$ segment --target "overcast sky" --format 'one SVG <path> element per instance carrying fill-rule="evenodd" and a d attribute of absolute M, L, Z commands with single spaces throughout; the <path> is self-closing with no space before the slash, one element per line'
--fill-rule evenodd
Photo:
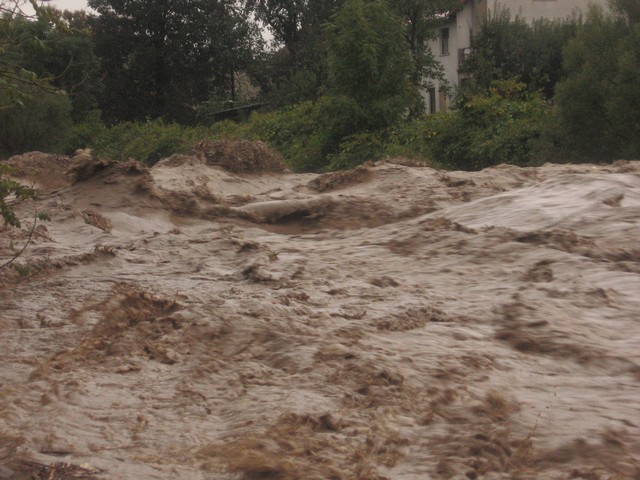
<path fill-rule="evenodd" d="M 87 5 L 87 0 L 50 0 L 50 4 L 61 10 L 75 10 L 86 9 Z"/>

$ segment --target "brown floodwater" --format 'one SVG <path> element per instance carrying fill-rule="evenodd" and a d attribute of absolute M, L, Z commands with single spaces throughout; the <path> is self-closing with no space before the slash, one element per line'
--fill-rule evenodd
<path fill-rule="evenodd" d="M 323 175 L 282 173 L 255 175 L 229 173 L 194 157 L 176 157 L 149 170 L 131 161 L 124 166 L 105 161 L 81 174 L 73 185 L 62 172 L 70 165 L 68 158 L 29 154 L 11 161 L 44 189 L 35 207 L 48 213 L 52 220 L 35 228 L 31 244 L 16 261 L 20 268 L 0 270 L 0 479 L 446 479 L 639 479 L 640 471 L 640 162 L 619 161 L 611 165 L 547 165 L 536 168 L 501 166 L 478 172 L 447 172 L 380 161 L 352 172 Z M 17 207 L 25 229 L 0 229 L 0 265 L 13 256 L 26 241 L 35 205 L 23 203 Z"/>

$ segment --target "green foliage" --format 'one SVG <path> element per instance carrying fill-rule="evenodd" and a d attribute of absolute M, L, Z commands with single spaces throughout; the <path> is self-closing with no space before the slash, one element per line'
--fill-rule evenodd
<path fill-rule="evenodd" d="M 435 160 L 450 168 L 476 170 L 502 163 L 521 165 L 529 165 L 535 163 L 535 149 L 541 133 L 542 122 L 549 109 L 548 105 L 538 97 L 527 93 L 525 85 L 511 81 L 494 82 L 487 94 L 473 95 L 459 99 L 459 109 L 441 118 L 441 122 L 430 140 L 431 147 Z"/>
<path fill-rule="evenodd" d="M 427 160 L 433 157 L 430 146 L 431 139 L 447 114 L 429 115 L 409 122 L 403 119 L 388 128 L 369 132 L 357 133 L 338 140 L 337 147 L 327 155 L 323 150 L 330 141 L 326 134 L 332 129 L 322 122 L 330 121 L 334 117 L 322 115 L 326 111 L 310 101 L 298 105 L 273 112 L 252 115 L 249 121 L 243 124 L 236 124 L 232 122 L 218 122 L 211 130 L 211 134 L 218 138 L 240 138 L 265 141 L 280 152 L 289 166 L 296 171 L 319 171 L 352 168 L 368 160 L 375 160 L 388 156 L 402 156 Z M 339 109 L 345 107 L 337 103 L 334 108 Z M 337 120 L 344 118 L 338 114 Z"/>
<path fill-rule="evenodd" d="M 103 138 L 106 134 L 107 127 L 103 123 L 100 110 L 94 110 L 87 113 L 82 120 L 73 124 L 68 133 L 64 153 L 71 155 L 78 149 L 83 148 L 88 148 L 95 144 L 99 138 Z"/>
<path fill-rule="evenodd" d="M 92 110 L 98 108 L 98 99 L 103 90 L 102 73 L 100 69 L 100 62 L 95 52 L 95 47 L 88 24 L 89 20 L 84 12 L 65 12 L 61 14 L 61 20 L 72 26 L 66 29 L 54 28 L 45 31 L 43 39 L 45 50 L 44 55 L 32 60 L 33 68 L 36 73 L 40 68 L 44 75 L 52 76 L 52 84 L 57 88 L 66 92 L 72 102 L 72 117 L 75 121 L 79 121 Z M 36 62 L 41 62 L 40 66 L 36 68 Z"/>
<path fill-rule="evenodd" d="M 246 0 L 246 9 L 253 12 L 268 28 L 274 38 L 274 45 L 283 45 L 296 56 L 299 50 L 304 48 L 312 40 L 311 36 L 304 38 L 312 32 L 317 31 L 342 4 L 344 0 Z"/>
<path fill-rule="evenodd" d="M 31 51 L 41 51 L 43 47 L 42 41 L 34 35 L 30 28 L 35 17 L 29 17 L 21 10 L 19 1 L 0 2 L 0 96 L 1 94 L 0 105 L 2 109 L 21 104 L 23 98 L 29 95 L 25 88 L 40 87 L 44 90 L 53 91 L 47 79 L 39 78 L 37 74 L 29 69 L 25 63 L 25 56 Z"/>
<path fill-rule="evenodd" d="M 310 101 L 298 105 L 267 113 L 253 113 L 247 122 L 220 121 L 209 127 L 202 126 L 193 127 L 157 120 L 149 120 L 145 122 L 126 122 L 110 127 L 105 126 L 100 119 L 100 112 L 96 111 L 87 117 L 85 122 L 75 125 L 71 134 L 67 152 L 71 153 L 76 149 L 82 147 L 91 147 L 97 155 L 123 160 L 134 158 L 151 165 L 160 159 L 176 153 L 189 153 L 194 144 L 201 140 L 231 139 L 262 140 L 281 152 L 291 167 L 300 170 L 305 170 L 321 168 L 324 160 L 320 155 L 320 149 L 317 145 L 317 125 L 314 106 Z"/>
<path fill-rule="evenodd" d="M 371 140 L 376 144 L 376 135 L 363 134 L 351 136 L 344 139 L 329 137 L 330 132 L 341 130 L 340 126 L 333 123 L 345 119 L 345 115 L 327 115 L 327 109 L 334 108 L 339 111 L 345 105 L 329 103 L 328 98 L 323 96 L 318 103 L 305 102 L 273 112 L 253 114 L 245 124 L 234 124 L 230 122 L 220 122 L 214 125 L 210 132 L 216 137 L 237 138 L 265 141 L 280 152 L 291 169 L 298 171 L 319 171 L 327 169 L 344 168 L 348 165 L 354 166 L 370 158 L 369 153 L 373 147 L 369 147 L 365 144 Z M 327 145 L 334 142 L 337 148 L 327 153 Z M 322 104 L 327 101 L 327 105 Z"/>
<path fill-rule="evenodd" d="M 345 97 L 338 103 L 353 104 L 349 107 L 350 115 L 355 115 L 351 123 L 353 131 L 346 134 L 356 133 L 366 129 L 382 128 L 395 122 L 404 114 L 411 100 L 411 85 L 412 61 L 406 46 L 402 21 L 390 9 L 387 3 L 382 0 L 367 1 L 361 0 L 347 0 L 329 26 L 328 87 L 328 95 L 334 97 Z"/>
<path fill-rule="evenodd" d="M 28 16 L 16 7 L 19 2 L 2 2 L 0 25 L 0 157 L 32 150 L 56 151 L 63 147 L 71 121 L 71 115 L 75 112 L 75 118 L 80 118 L 95 102 L 94 94 L 99 82 L 98 64 L 88 33 L 70 26 L 81 26 L 80 14 L 63 13 L 51 7 L 42 7 L 31 1 L 37 15 Z M 71 96 L 65 95 L 66 90 Z"/>
<path fill-rule="evenodd" d="M 381 129 L 358 132 L 342 137 L 330 137 L 331 132 L 347 130 L 347 126 L 338 123 L 358 115 L 356 102 L 344 96 L 334 103 L 334 98 L 324 96 L 316 103 L 308 102 L 266 113 L 254 113 L 244 124 L 227 121 L 218 122 L 210 127 L 188 127 L 156 120 L 139 123 L 130 122 L 109 128 L 99 124 L 99 118 L 95 117 L 92 124 L 85 125 L 82 131 L 96 133 L 85 143 L 77 142 L 75 146 L 88 146 L 94 148 L 97 154 L 119 159 L 135 158 L 151 164 L 174 153 L 189 152 L 193 144 L 202 139 L 233 139 L 262 140 L 280 152 L 290 167 L 297 171 L 318 171 L 350 168 L 369 160 L 399 156 L 423 160 L 427 164 L 450 168 L 477 169 L 500 163 L 529 164 L 533 162 L 543 116 L 548 112 L 549 107 L 540 99 L 527 93 L 524 85 L 513 82 L 503 82 L 495 85 L 487 94 L 466 97 L 459 111 L 429 115 L 408 121 L 402 118 L 393 124 Z M 327 152 L 327 145 L 335 144 L 334 148 Z M 349 115 L 343 115 L 349 108 L 354 109 Z"/>
<path fill-rule="evenodd" d="M 102 87 L 99 61 L 94 52 L 94 46 L 88 26 L 89 20 L 84 12 L 61 12 L 49 7 L 47 15 L 28 20 L 19 18 L 13 20 L 12 27 L 14 36 L 25 39 L 19 43 L 20 65 L 40 79 L 47 82 L 43 87 L 66 92 L 71 99 L 73 110 L 73 118 L 77 120 L 83 118 L 86 113 L 97 106 L 97 97 Z"/>
<path fill-rule="evenodd" d="M 180 0 L 153 1 L 149 0 L 90 0 L 89 5 L 99 13 L 94 25 L 96 46 L 105 76 L 105 87 L 100 106 L 108 122 L 162 117 L 168 120 L 189 123 L 195 119 L 195 107 L 215 95 L 235 100 L 237 75 L 251 63 L 257 51 L 261 50 L 261 39 L 258 27 L 243 14 L 234 0 L 195 0 L 187 2 Z"/>
<path fill-rule="evenodd" d="M 317 99 L 322 94 L 328 79 L 327 53 L 329 49 L 329 35 L 324 26 L 335 21 L 334 15 L 345 5 L 345 0 L 247 0 L 247 8 L 256 14 L 268 27 L 274 38 L 274 51 L 262 65 L 261 71 L 256 74 L 264 94 L 271 104 L 277 106 L 289 105 Z M 405 41 L 404 48 L 411 56 L 414 69 L 410 77 L 411 83 L 416 90 L 428 79 L 444 80 L 442 67 L 429 48 L 425 48 L 425 42 L 434 37 L 436 29 L 446 18 L 445 13 L 455 10 L 460 4 L 459 0 L 399 0 L 388 3 L 388 7 L 402 19 L 402 30 Z M 422 97 L 415 94 L 411 108 L 413 113 L 422 110 Z M 376 3 L 368 0 L 362 3 Z M 360 39 L 353 46 L 359 46 Z"/>
<path fill-rule="evenodd" d="M 74 95 L 74 108 L 96 100 L 90 96 L 97 90 L 99 84 L 98 61 L 94 54 L 85 12 L 62 12 L 52 7 L 33 0 L 28 2 L 35 12 L 32 16 L 25 13 L 24 0 L 0 1 L 0 85 L 4 93 L 5 100 L 12 95 L 14 100 L 13 104 L 19 103 L 22 97 L 31 93 L 24 91 L 23 87 L 39 87 L 43 90 L 53 93 L 58 89 Z"/>
<path fill-rule="evenodd" d="M 37 85 L 24 85 L 19 87 L 22 93 L 20 104 L 8 108 L 0 109 L 0 157 L 4 157 L 33 150 L 50 151 L 58 151 L 65 145 L 66 139 L 71 123 L 71 104 L 68 97 L 63 94 L 44 91 Z M 0 103 L 11 103 L 11 91 L 3 90 L 0 94 Z"/>
<path fill-rule="evenodd" d="M 495 81 L 511 79 L 524 83 L 531 92 L 542 92 L 546 99 L 553 98 L 555 85 L 559 82 L 562 76 L 562 49 L 576 35 L 580 22 L 578 18 L 552 21 L 542 18 L 530 25 L 520 18 L 512 21 L 508 9 L 496 9 L 486 20 L 478 36 L 473 39 L 472 51 L 459 71 L 470 74 L 473 79 L 468 85 L 476 87 L 476 91 L 486 90 Z"/>
<path fill-rule="evenodd" d="M 92 148 L 97 155 L 122 160 L 133 158 L 152 166 L 159 160 L 175 153 L 185 153 L 190 151 L 192 146 L 198 141 L 212 136 L 205 127 L 190 127 L 172 123 L 167 123 L 162 120 L 150 120 L 144 123 L 126 122 L 108 128 L 100 125 L 94 116 L 90 123 L 78 126 L 76 130 L 77 139 L 82 137 L 85 132 L 94 132 L 84 137 L 86 143 L 76 143 L 71 149 L 83 146 Z"/>
<path fill-rule="evenodd" d="M 208 130 L 209 136 L 214 139 L 223 139 L 236 140 L 241 139 L 248 140 L 253 139 L 254 135 L 249 135 L 249 122 L 240 123 L 230 120 L 222 120 L 224 121 L 215 122 Z M 250 118 L 254 118 L 255 116 L 259 116 L 262 114 L 254 114 Z"/>
<path fill-rule="evenodd" d="M 565 68 L 568 76 L 558 87 L 556 96 L 557 108 L 556 129 L 549 134 L 555 138 L 555 145 L 567 155 L 573 158 L 596 160 L 608 160 L 622 157 L 635 158 L 640 154 L 640 59 L 640 25 L 633 23 L 632 18 L 620 18 L 605 14 L 601 9 L 591 8 L 585 24 L 576 37 L 565 49 Z"/>
<path fill-rule="evenodd" d="M 266 25 L 273 37 L 272 52 L 255 68 L 251 68 L 251 73 L 258 82 L 262 90 L 262 95 L 273 105 L 280 107 L 317 99 L 327 79 L 326 64 L 327 43 L 324 27 L 331 17 L 343 4 L 345 0 L 246 0 L 246 8 L 253 13 Z"/>
<path fill-rule="evenodd" d="M 363 155 L 367 154 L 361 135 L 384 129 L 399 120 L 406 112 L 412 100 L 412 95 L 410 79 L 412 66 L 410 55 L 405 42 L 401 20 L 391 12 L 386 2 L 379 0 L 367 2 L 360 0 L 347 0 L 328 26 L 328 81 L 325 94 L 319 98 L 310 111 L 308 118 L 313 120 L 312 126 L 305 122 L 305 137 L 303 142 L 295 143 L 294 168 L 309 170 L 319 170 L 325 168 L 340 151 L 347 138 L 352 137 L 344 146 L 343 160 L 334 161 L 353 163 L 359 152 Z M 302 154 L 299 147 L 309 149 L 308 154 Z M 359 162 L 367 160 L 367 156 L 361 156 Z"/>
<path fill-rule="evenodd" d="M 628 22 L 631 24 L 636 24 L 640 23 L 640 3 L 636 0 L 611 0 L 610 3 L 613 10 L 615 12 Z"/>
<path fill-rule="evenodd" d="M 37 198 L 37 191 L 30 187 L 21 184 L 11 179 L 10 177 L 12 170 L 8 165 L 0 163 L 0 215 L 4 224 L 17 228 L 21 228 L 21 223 L 15 214 L 14 209 L 15 205 L 25 200 Z M 26 276 L 31 272 L 28 267 L 19 265 L 14 262 L 24 251 L 31 241 L 38 220 L 44 221 L 49 219 L 47 212 L 36 212 L 36 214 L 27 239 L 23 247 L 14 256 L 4 263 L 0 264 L 0 270 L 5 268 L 11 266 L 18 272 L 20 276 Z"/>
<path fill-rule="evenodd" d="M 279 151 L 289 166 L 296 171 L 318 171 L 351 168 L 369 160 L 376 160 L 388 156 L 395 157 L 400 156 L 421 159 L 428 161 L 433 157 L 431 149 L 431 140 L 442 128 L 443 120 L 449 118 L 448 114 L 442 113 L 430 115 L 409 121 L 403 119 L 386 129 L 356 134 L 340 139 L 337 148 L 326 156 L 322 150 L 328 143 L 326 126 L 321 123 L 328 118 L 320 118 L 318 105 L 311 102 L 305 102 L 297 105 L 266 113 L 254 113 L 245 124 L 227 121 L 215 123 L 208 131 L 209 138 L 218 138 L 260 140 L 267 142 L 271 147 Z"/>
<path fill-rule="evenodd" d="M 365 161 L 374 161 L 379 159 L 384 156 L 383 132 L 367 132 L 353 135 L 342 140 L 339 146 L 337 153 L 329 156 L 330 163 L 327 170 L 340 170 L 353 168 L 361 164 Z"/>
<path fill-rule="evenodd" d="M 389 4 L 398 15 L 402 17 L 405 26 L 404 33 L 407 44 L 412 57 L 414 68 L 411 81 L 416 92 L 425 88 L 435 80 L 443 88 L 449 88 L 442 66 L 431 49 L 425 43 L 436 38 L 438 28 L 444 26 L 448 21 L 450 13 L 455 11 L 461 7 L 461 2 L 457 0 L 395 0 Z M 414 102 L 411 106 L 411 116 L 413 117 L 426 112 L 425 98 L 419 94 L 414 96 Z"/>
<path fill-rule="evenodd" d="M 434 155 L 433 148 L 435 143 L 433 140 L 438 134 L 442 134 L 446 129 L 451 119 L 453 114 L 449 112 L 438 112 L 413 119 L 407 122 L 400 122 L 389 129 L 384 144 L 386 156 L 393 157 L 403 157 L 421 160 L 431 165 L 437 165 Z"/>
<path fill-rule="evenodd" d="M 17 182 L 9 178 L 11 170 L 7 165 L 0 163 L 0 213 L 4 224 L 20 228 L 20 221 L 16 216 L 8 199 L 11 197 L 14 204 L 26 199 L 35 199 L 37 195 L 36 191 Z"/>
<path fill-rule="evenodd" d="M 268 113 L 252 115 L 245 128 L 245 136 L 251 139 L 259 139 L 268 143 L 273 147 L 281 152 L 285 160 L 293 170 L 303 171 L 318 170 L 324 166 L 325 160 L 322 154 L 323 139 L 321 130 L 318 126 L 317 109 L 313 102 L 304 102 L 294 106 L 285 108 L 278 111 Z"/>
<path fill-rule="evenodd" d="M 324 94 L 314 102 L 304 102 L 270 113 L 253 114 L 246 124 L 233 128 L 226 122 L 212 129 L 222 134 L 266 141 L 279 151 L 295 171 L 316 171 L 361 163 L 382 156 L 382 132 L 405 115 L 412 100 L 411 78 L 412 64 L 400 18 L 394 15 L 385 1 L 347 0 L 327 28 L 328 48 L 328 79 Z"/>

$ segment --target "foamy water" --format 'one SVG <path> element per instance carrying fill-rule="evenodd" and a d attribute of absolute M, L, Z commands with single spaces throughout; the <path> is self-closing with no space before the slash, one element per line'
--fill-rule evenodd
<path fill-rule="evenodd" d="M 193 159 L 188 162 L 162 162 L 149 172 L 106 170 L 82 182 L 43 194 L 38 205 L 53 217 L 19 261 L 31 268 L 26 279 L 5 271 L 0 292 L 0 478 L 82 478 L 127 479 L 442 479 L 637 478 L 640 474 L 640 162 L 620 162 L 612 166 L 499 167 L 475 173 L 447 172 L 383 163 L 346 175 L 232 175 Z M 25 235 L 8 229 L 0 232 L 0 260 L 8 258 Z M 24 205 L 21 213 L 28 219 L 32 207 Z"/>

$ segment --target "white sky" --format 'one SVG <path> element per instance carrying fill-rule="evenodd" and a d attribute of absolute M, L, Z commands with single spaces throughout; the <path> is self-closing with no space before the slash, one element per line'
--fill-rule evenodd
<path fill-rule="evenodd" d="M 52 0 L 48 3 L 54 6 L 60 10 L 83 10 L 87 8 L 87 0 Z"/>

